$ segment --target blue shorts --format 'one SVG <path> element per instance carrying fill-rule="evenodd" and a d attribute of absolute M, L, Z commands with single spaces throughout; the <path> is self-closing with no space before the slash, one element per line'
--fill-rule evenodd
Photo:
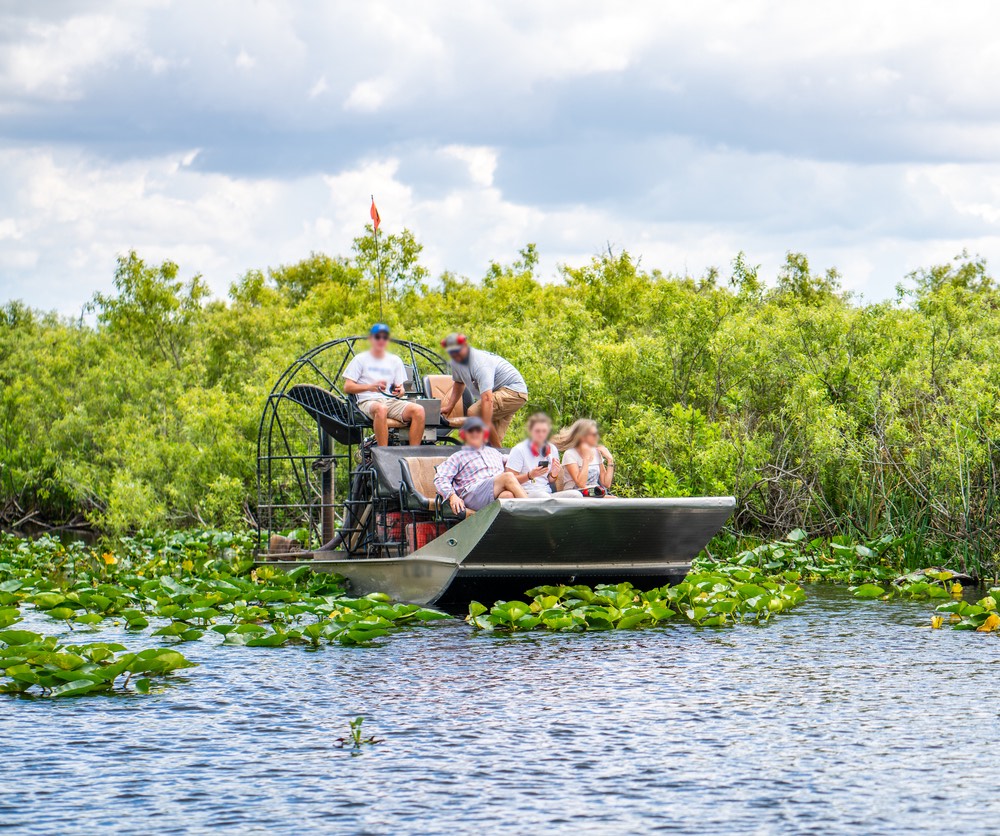
<path fill-rule="evenodd" d="M 466 507 L 474 511 L 478 511 L 490 504 L 495 499 L 494 486 L 494 477 L 487 477 L 469 488 L 461 498 L 465 502 Z"/>

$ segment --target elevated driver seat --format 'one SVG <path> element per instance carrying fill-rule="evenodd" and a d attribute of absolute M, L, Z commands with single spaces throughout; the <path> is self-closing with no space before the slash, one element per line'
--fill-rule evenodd
<path fill-rule="evenodd" d="M 426 397 L 437 399 L 443 403 L 451 393 L 454 382 L 451 376 L 446 374 L 426 375 L 423 379 L 423 390 Z M 467 388 L 463 393 L 462 400 L 456 406 L 452 413 L 451 418 L 464 418 L 469 407 L 473 404 L 474 400 L 471 394 Z M 443 426 L 438 431 L 438 439 L 446 438 L 451 431 L 447 426 Z M 447 425 L 447 419 L 442 416 L 441 423 Z"/>

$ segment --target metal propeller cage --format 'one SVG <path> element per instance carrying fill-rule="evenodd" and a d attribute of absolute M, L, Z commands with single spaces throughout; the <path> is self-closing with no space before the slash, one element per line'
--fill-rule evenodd
<path fill-rule="evenodd" d="M 343 390 L 343 373 L 352 358 L 367 348 L 367 337 L 359 335 L 330 341 L 305 352 L 284 371 L 267 397 L 259 424 L 257 451 L 257 554 L 268 554 L 272 535 L 296 531 L 303 550 L 307 551 L 340 538 L 340 549 L 353 556 L 379 556 L 390 549 L 402 554 L 406 543 L 380 535 L 393 527 L 386 518 L 390 510 L 387 502 L 377 502 L 372 474 L 364 453 L 371 439 L 371 422 Z M 447 362 L 433 350 L 413 342 L 393 339 L 388 349 L 399 356 L 407 369 L 408 389 L 416 395 L 428 397 L 423 381 L 426 375 L 449 373 Z"/>

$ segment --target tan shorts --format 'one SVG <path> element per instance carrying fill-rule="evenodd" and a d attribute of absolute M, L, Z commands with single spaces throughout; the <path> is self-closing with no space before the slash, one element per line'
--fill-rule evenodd
<path fill-rule="evenodd" d="M 385 404 L 387 411 L 387 417 L 402 423 L 409 423 L 409 420 L 404 417 L 404 411 L 411 402 L 406 400 L 401 400 L 390 398 L 374 398 L 365 401 L 358 404 L 358 408 L 369 418 L 373 418 L 371 409 L 377 404 Z"/>
<path fill-rule="evenodd" d="M 496 439 L 491 439 L 491 443 L 501 444 L 515 413 L 527 403 L 527 394 L 515 391 L 507 387 L 493 390 L 493 422 L 496 432 Z M 477 400 L 468 410 L 468 416 L 481 416 L 482 402 Z"/>

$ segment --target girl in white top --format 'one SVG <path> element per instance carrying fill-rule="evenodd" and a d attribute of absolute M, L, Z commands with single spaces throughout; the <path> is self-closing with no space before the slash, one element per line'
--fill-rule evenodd
<path fill-rule="evenodd" d="M 551 420 L 545 413 L 537 413 L 528 418 L 528 438 L 513 447 L 507 459 L 506 469 L 515 475 L 524 488 L 529 497 L 542 498 L 551 496 L 554 489 L 554 485 L 561 471 L 558 451 L 549 440 L 551 429 Z"/>
<path fill-rule="evenodd" d="M 562 462 L 562 471 L 557 480 L 558 491 L 592 489 L 600 487 L 606 490 L 610 489 L 614 476 L 614 460 L 607 448 L 599 444 L 599 434 L 596 422 L 588 419 L 580 419 L 556 435 L 552 442 L 565 451 Z"/>

